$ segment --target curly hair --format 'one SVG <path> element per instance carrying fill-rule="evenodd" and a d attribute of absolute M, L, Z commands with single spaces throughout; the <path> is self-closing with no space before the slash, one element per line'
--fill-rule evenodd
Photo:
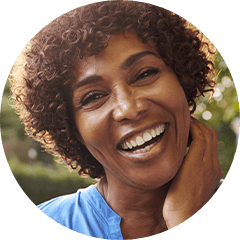
<path fill-rule="evenodd" d="M 153 43 L 166 65 L 170 66 L 177 76 L 186 96 L 191 114 L 196 110 L 196 98 L 209 91 L 213 91 L 215 82 L 211 79 L 214 75 L 214 66 L 207 56 L 211 52 L 208 43 L 203 42 L 199 35 L 199 31 L 189 26 L 187 22 L 179 16 L 164 9 L 146 3 L 119 1 L 108 1 L 91 4 L 78 8 L 63 15 L 53 21 L 44 28 L 31 40 L 30 45 L 25 54 L 26 62 L 24 76 L 19 81 L 12 79 L 12 97 L 15 101 L 14 106 L 20 116 L 20 120 L 24 123 L 26 132 L 32 137 L 43 144 L 46 150 L 55 156 L 61 157 L 65 163 L 78 171 L 79 175 L 86 174 L 93 178 L 99 178 L 105 174 L 103 167 L 90 153 L 84 145 L 76 137 L 77 130 L 65 92 L 69 83 L 74 79 L 73 70 L 76 57 L 83 58 L 87 56 L 95 55 L 108 46 L 108 42 L 111 35 L 120 31 L 134 30 L 143 43 Z"/>

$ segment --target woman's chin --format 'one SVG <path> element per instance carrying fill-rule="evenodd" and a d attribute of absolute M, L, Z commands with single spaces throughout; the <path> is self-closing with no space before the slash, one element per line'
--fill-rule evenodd
<path fill-rule="evenodd" d="M 177 173 L 178 169 L 172 169 L 167 172 L 162 173 L 158 170 L 157 169 L 154 171 L 150 172 L 145 172 L 145 174 L 136 176 L 137 175 L 134 175 L 128 174 L 125 180 L 126 183 L 131 186 L 135 188 L 146 190 L 150 190 L 157 189 L 162 187 L 171 181 Z"/>

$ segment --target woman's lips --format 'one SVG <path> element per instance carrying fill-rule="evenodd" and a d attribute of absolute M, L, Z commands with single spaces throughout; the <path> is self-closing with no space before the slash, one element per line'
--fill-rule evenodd
<path fill-rule="evenodd" d="M 144 131 L 141 133 L 135 135 L 130 138 L 126 139 L 124 142 L 120 144 L 120 149 L 125 151 L 129 151 L 129 150 L 133 151 L 142 150 L 140 149 L 146 146 L 146 144 L 146 143 L 150 142 L 154 139 L 161 135 L 165 130 L 166 126 L 166 124 L 160 124 L 156 126 L 148 129 Z M 147 145 L 151 145 L 149 144 L 147 144 Z"/>
<path fill-rule="evenodd" d="M 118 149 L 119 149 L 122 155 L 127 158 L 134 161 L 147 161 L 160 154 L 166 146 L 167 142 L 166 138 L 164 137 L 167 130 L 168 129 L 167 124 L 160 124 L 156 126 L 148 129 L 132 137 L 127 139 L 122 143 Z M 138 143 L 141 143 L 138 145 L 134 146 L 135 144 L 130 142 L 135 139 L 135 143 L 137 143 L 137 142 L 140 138 L 141 136 L 141 139 Z M 131 143 L 131 146 L 126 144 L 128 143 L 126 142 Z M 151 138 L 148 134 L 145 133 L 147 133 L 151 134 Z M 156 136 L 154 133 L 155 130 Z"/>

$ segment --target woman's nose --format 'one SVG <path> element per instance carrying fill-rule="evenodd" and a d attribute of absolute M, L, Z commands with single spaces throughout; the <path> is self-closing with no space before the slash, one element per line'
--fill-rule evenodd
<path fill-rule="evenodd" d="M 148 104 L 145 98 L 140 98 L 137 96 L 138 94 L 132 92 L 127 89 L 122 89 L 118 91 L 116 99 L 116 104 L 115 108 L 113 112 L 113 117 L 115 121 L 130 120 L 136 119 L 141 115 L 148 109 Z"/>

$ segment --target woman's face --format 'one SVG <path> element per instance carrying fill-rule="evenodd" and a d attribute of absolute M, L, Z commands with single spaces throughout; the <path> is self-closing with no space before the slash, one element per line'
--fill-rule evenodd
<path fill-rule="evenodd" d="M 102 51 L 97 55 L 83 58 L 77 61 L 74 73 L 76 79 L 72 85 L 72 101 L 75 121 L 78 129 L 80 138 L 91 153 L 104 167 L 107 176 L 113 176 L 125 183 L 135 187 L 146 188 L 154 188 L 159 187 L 172 179 L 181 165 L 186 150 L 190 125 L 190 117 L 188 105 L 184 92 L 174 72 L 166 66 L 154 47 L 145 44 L 133 33 L 128 32 L 124 35 L 112 35 L 107 48 Z"/>

